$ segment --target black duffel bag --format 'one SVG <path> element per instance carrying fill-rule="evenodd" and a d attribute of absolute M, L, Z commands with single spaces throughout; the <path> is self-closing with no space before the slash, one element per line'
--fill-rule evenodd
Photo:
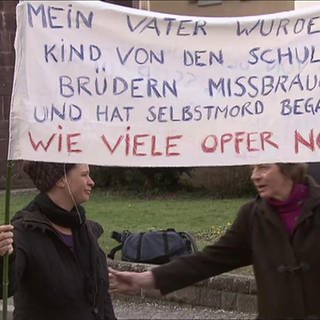
<path fill-rule="evenodd" d="M 197 246 L 195 241 L 191 234 L 187 232 L 178 232 L 173 229 L 166 229 L 168 230 L 151 231 L 134 233 L 127 231 L 119 232 L 113 231 L 111 237 L 119 242 L 120 244 L 111 250 L 107 257 L 114 259 L 116 252 L 121 250 L 121 260 L 139 263 L 158 264 L 162 264 L 168 262 L 174 258 L 180 256 L 191 254 L 197 251 Z"/>

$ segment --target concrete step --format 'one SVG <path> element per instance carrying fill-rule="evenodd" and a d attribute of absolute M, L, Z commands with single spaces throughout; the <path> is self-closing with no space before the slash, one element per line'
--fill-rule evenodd
<path fill-rule="evenodd" d="M 113 295 L 112 298 L 115 313 L 118 320 L 140 320 L 150 319 L 154 320 L 177 319 L 185 320 L 202 319 L 225 319 L 236 320 L 245 319 L 250 320 L 256 318 L 256 315 L 247 313 L 233 311 L 219 310 L 210 307 L 196 306 L 184 303 L 179 303 L 161 299 L 141 296 L 119 295 Z M 8 315 L 7 320 L 12 320 L 13 307 L 12 300 L 10 298 L 8 306 Z M 2 302 L 0 305 L 0 320 L 2 320 Z"/>
<path fill-rule="evenodd" d="M 248 320 L 256 318 L 257 315 L 237 312 L 218 310 L 209 307 L 193 306 L 191 305 L 146 297 L 128 296 L 122 296 L 118 295 L 113 297 L 113 303 L 116 316 L 119 320 L 138 320 L 150 319 L 154 320 L 175 319 L 187 320 L 200 319 L 236 319 L 247 319 Z"/>
<path fill-rule="evenodd" d="M 228 274 L 227 273 L 199 282 L 195 284 L 171 293 L 165 296 L 161 296 L 158 290 L 144 290 L 144 295 L 148 297 L 156 298 L 160 300 L 172 301 L 178 303 L 185 303 L 190 305 L 207 307 L 218 310 L 225 310 L 233 312 L 252 314 L 257 313 L 257 292 L 256 283 L 254 277 L 234 274 Z M 112 268 L 124 271 L 132 271 L 139 272 L 152 269 L 155 265 L 150 265 L 138 263 L 132 263 L 116 260 L 109 260 L 108 263 Z"/>

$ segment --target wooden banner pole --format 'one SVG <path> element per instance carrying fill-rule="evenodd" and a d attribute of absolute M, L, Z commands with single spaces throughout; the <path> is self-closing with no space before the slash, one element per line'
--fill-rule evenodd
<path fill-rule="evenodd" d="M 3 288 L 2 297 L 3 301 L 2 308 L 2 320 L 7 320 L 8 308 L 8 296 L 9 276 L 8 278 L 9 272 L 9 254 L 5 254 L 3 258 L 3 273 L 2 278 Z M 13 162 L 10 160 L 8 160 L 7 163 L 6 185 L 5 204 L 5 213 L 4 224 L 9 224 L 10 222 L 10 202 L 11 186 L 11 182 L 12 172 Z"/>

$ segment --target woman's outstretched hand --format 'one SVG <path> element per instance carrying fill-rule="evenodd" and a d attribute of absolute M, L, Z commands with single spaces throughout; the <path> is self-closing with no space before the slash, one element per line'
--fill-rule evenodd
<path fill-rule="evenodd" d="M 11 254 L 13 251 L 13 226 L 11 225 L 0 225 L 0 256 L 4 256 L 7 253 Z"/>
<path fill-rule="evenodd" d="M 155 287 L 154 277 L 151 271 L 141 272 L 142 273 L 134 272 L 120 271 L 110 268 L 109 269 L 110 291 L 112 293 L 124 293 L 131 294 L 138 293 L 142 289 L 151 289 Z"/>

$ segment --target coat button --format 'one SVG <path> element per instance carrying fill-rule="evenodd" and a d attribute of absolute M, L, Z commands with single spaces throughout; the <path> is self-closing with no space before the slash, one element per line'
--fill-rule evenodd
<path fill-rule="evenodd" d="M 286 270 L 287 272 L 287 267 L 283 265 L 279 265 L 281 266 L 278 266 L 277 271 L 281 273 L 285 272 Z"/>
<path fill-rule="evenodd" d="M 310 267 L 311 266 L 307 263 L 303 262 L 301 264 L 301 270 L 305 272 L 308 271 L 309 271 Z"/>

